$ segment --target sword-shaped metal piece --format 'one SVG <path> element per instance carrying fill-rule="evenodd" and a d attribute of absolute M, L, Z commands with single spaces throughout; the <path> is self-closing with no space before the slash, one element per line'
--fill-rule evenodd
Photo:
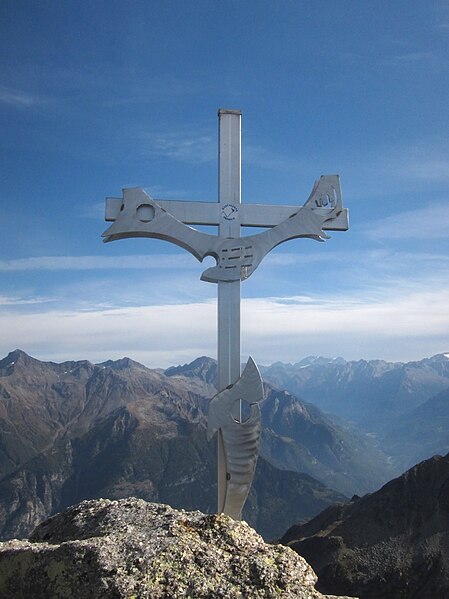
<path fill-rule="evenodd" d="M 264 396 L 262 379 L 254 360 L 250 357 L 241 376 L 235 384 L 218 393 L 210 402 L 208 422 L 208 440 L 212 438 L 215 433 L 221 431 L 226 462 L 226 492 L 223 498 L 223 504 L 219 506 L 219 511 L 227 514 L 236 519 L 241 519 L 241 511 L 248 495 L 253 478 L 257 460 L 261 427 L 260 404 Z M 246 404 L 248 411 L 246 418 L 242 416 L 242 403 Z"/>
<path fill-rule="evenodd" d="M 259 403 L 263 398 L 263 384 L 258 370 L 251 357 L 240 377 L 240 283 L 253 273 L 267 253 L 284 241 L 301 237 L 324 241 L 327 237 L 325 230 L 348 230 L 348 211 L 342 207 L 340 185 L 338 175 L 322 176 L 315 184 L 309 198 L 302 207 L 278 205 L 241 204 L 241 112 L 234 110 L 219 110 L 219 202 L 188 202 L 169 200 L 155 200 L 140 188 L 124 189 L 122 198 L 106 198 L 106 220 L 113 223 L 103 234 L 105 242 L 132 237 L 148 237 L 169 241 L 187 250 L 201 261 L 207 256 L 213 256 L 218 264 L 202 272 L 201 280 L 218 283 L 218 394 L 211 400 L 208 423 L 208 437 L 218 434 L 218 510 L 239 519 L 253 478 L 257 457 L 260 432 L 260 416 Z M 219 236 L 214 236 L 198 231 L 188 225 L 214 225 L 219 227 Z M 241 226 L 268 228 L 265 232 L 241 238 Z M 249 404 L 249 417 L 246 421 L 240 417 L 242 404 Z"/>

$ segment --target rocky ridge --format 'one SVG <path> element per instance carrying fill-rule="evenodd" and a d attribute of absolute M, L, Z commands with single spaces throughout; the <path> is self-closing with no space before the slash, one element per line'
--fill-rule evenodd
<path fill-rule="evenodd" d="M 176 511 L 165 505 L 147 503 L 141 499 L 130 498 L 118 501 L 102 500 L 85 501 L 51 518 L 37 527 L 28 541 L 11 541 L 0 544 L 0 596 L 16 599 L 31 595 L 34 599 L 46 599 L 50 597 L 88 599 L 95 597 L 114 599 L 137 597 L 144 599 L 191 597 L 198 599 L 241 598 L 330 599 L 334 595 L 323 595 L 315 589 L 316 576 L 305 560 L 290 549 L 277 545 L 269 545 L 245 523 L 234 521 L 225 515 L 205 515 L 199 512 Z"/>
<path fill-rule="evenodd" d="M 358 595 L 364 599 L 443 599 L 449 596 L 449 454 L 444 457 L 436 456 L 415 466 L 374 493 L 355 499 L 350 503 L 331 506 L 306 524 L 292 527 L 281 540 L 307 559 L 319 576 L 318 587 L 322 592 L 330 591 Z"/>

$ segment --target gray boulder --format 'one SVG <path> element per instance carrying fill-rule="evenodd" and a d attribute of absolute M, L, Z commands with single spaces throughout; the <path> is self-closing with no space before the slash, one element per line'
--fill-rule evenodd
<path fill-rule="evenodd" d="M 244 522 L 237 522 L 224 515 L 208 515 L 198 512 L 179 511 L 162 504 L 148 503 L 140 499 L 130 498 L 116 501 L 102 499 L 85 501 L 45 521 L 36 528 L 28 541 L 15 540 L 0 543 L 0 597 L 44 599 L 76 597 L 80 599 L 105 598 L 149 599 L 186 597 L 195 598 L 270 598 L 281 597 L 311 599 L 326 597 L 314 589 L 317 577 L 305 560 L 289 548 L 266 544 L 260 536 Z"/>

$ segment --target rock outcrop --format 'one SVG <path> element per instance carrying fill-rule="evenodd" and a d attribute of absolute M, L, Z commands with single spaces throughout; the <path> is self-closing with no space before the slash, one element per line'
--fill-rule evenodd
<path fill-rule="evenodd" d="M 350 504 L 331 506 L 308 523 L 292 527 L 281 540 L 307 559 L 319 576 L 318 590 L 360 595 L 362 599 L 444 599 L 449 597 L 449 455 L 444 457 L 436 456 L 417 465 L 395 480 L 391 481 L 378 491 L 360 498 L 354 498 Z"/>
<path fill-rule="evenodd" d="M 110 599 L 131 598 L 148 599 L 188 597 L 195 598 L 264 598 L 315 599 L 326 597 L 314 589 L 316 576 L 306 561 L 289 548 L 266 544 L 259 535 L 244 522 L 237 522 L 224 515 L 205 515 L 200 512 L 177 511 L 165 505 L 148 503 L 140 499 L 131 498 L 116 501 L 106 500 L 85 501 L 49 519 L 37 527 L 28 541 L 9 541 L 0 544 L 0 597 L 11 599 L 30 597 L 34 599 L 65 598 L 85 599 L 100 598 Z"/>

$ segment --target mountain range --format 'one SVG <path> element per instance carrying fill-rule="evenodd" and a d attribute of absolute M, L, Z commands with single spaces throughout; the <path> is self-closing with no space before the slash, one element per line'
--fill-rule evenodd
<path fill-rule="evenodd" d="M 40 521 L 72 504 L 87 498 L 104 497 L 116 499 L 133 495 L 147 500 L 168 503 L 174 507 L 214 512 L 216 485 L 216 453 L 214 444 L 206 442 L 206 420 L 209 400 L 215 393 L 217 366 L 213 359 L 202 357 L 189 364 L 164 370 L 148 368 L 128 358 L 95 365 L 85 361 L 56 363 L 37 360 L 17 349 L 0 362 L 0 538 L 25 537 Z M 447 447 L 448 358 L 443 355 L 409 365 L 390 366 L 386 363 L 350 363 L 343 360 L 311 359 L 298 365 L 275 365 L 263 369 L 266 397 L 262 407 L 262 434 L 260 455 L 254 483 L 244 511 L 244 518 L 268 539 L 278 537 L 293 523 L 310 519 L 330 504 L 373 491 L 402 471 L 401 467 L 419 451 L 427 458 Z M 340 377 L 339 397 L 343 397 L 345 387 L 355 400 L 357 387 L 362 396 L 359 400 L 375 412 L 377 406 L 366 403 L 366 396 L 375 397 L 369 386 L 389 387 L 378 381 L 392 371 L 397 382 L 387 402 L 394 407 L 400 389 L 409 388 L 411 410 L 405 410 L 403 393 L 393 411 L 400 413 L 402 418 L 392 419 L 387 430 L 363 430 L 355 417 L 348 424 L 341 413 L 336 416 L 324 413 L 311 400 L 325 408 L 338 370 L 343 368 L 345 375 Z M 283 372 L 289 372 L 289 380 L 303 381 L 302 398 L 283 388 Z M 425 411 L 434 416 L 420 425 Z"/>
<path fill-rule="evenodd" d="M 276 363 L 270 366 L 260 368 L 264 380 L 277 388 L 284 389 L 321 409 L 335 421 L 335 416 L 369 435 L 377 447 L 386 454 L 394 472 L 398 474 L 420 461 L 437 453 L 444 454 L 449 451 L 449 354 L 440 354 L 418 361 L 404 363 L 373 360 L 346 361 L 342 358 L 327 358 L 310 356 L 294 364 Z"/>
<path fill-rule="evenodd" d="M 85 498 L 106 497 L 115 499 L 132 495 L 151 501 L 168 503 L 173 506 L 215 512 L 216 482 L 216 448 L 206 440 L 206 415 L 209 398 L 215 391 L 213 384 L 202 378 L 152 370 L 127 358 L 98 365 L 86 361 L 57 363 L 39 361 L 17 349 L 0 362 L 0 534 L 2 538 L 25 537 L 39 521 Z M 282 470 L 262 456 L 259 460 L 254 483 L 245 508 L 245 519 L 268 538 L 278 536 L 295 521 L 308 519 L 336 500 L 344 500 L 345 496 L 306 473 Z M 206 359 L 199 362 L 213 369 L 213 362 Z M 326 426 L 318 422 L 310 422 L 311 427 Z M 288 440 L 280 439 L 279 444 L 289 444 Z M 324 472 L 328 464 L 320 463 Z"/>

